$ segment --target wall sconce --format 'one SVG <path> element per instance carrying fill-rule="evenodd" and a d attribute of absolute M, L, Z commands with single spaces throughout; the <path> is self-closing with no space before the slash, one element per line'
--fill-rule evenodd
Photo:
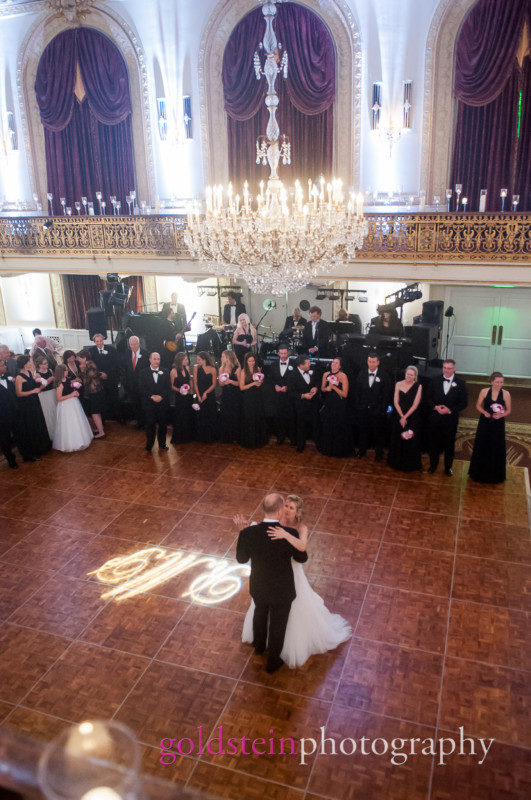
<path fill-rule="evenodd" d="M 157 98 L 158 122 L 158 127 L 160 139 L 163 141 L 166 141 L 168 132 L 167 119 L 166 98 Z"/>
<path fill-rule="evenodd" d="M 412 80 L 403 81 L 403 129 L 407 130 L 411 129 L 412 103 Z"/>
<path fill-rule="evenodd" d="M 183 119 L 186 139 L 193 139 L 192 128 L 192 121 L 191 98 L 189 95 L 183 95 Z"/>
<path fill-rule="evenodd" d="M 375 130 L 379 129 L 381 108 L 381 96 L 382 84 L 378 82 L 373 84 L 372 102 L 371 111 L 371 130 Z"/>
<path fill-rule="evenodd" d="M 402 119 L 389 108 L 383 108 L 382 103 L 382 83 L 373 83 L 373 90 L 371 112 L 371 130 L 376 131 L 387 144 L 389 148 L 389 156 L 392 157 L 392 147 L 400 140 L 402 133 L 411 129 L 412 115 L 412 80 L 403 81 Z"/>

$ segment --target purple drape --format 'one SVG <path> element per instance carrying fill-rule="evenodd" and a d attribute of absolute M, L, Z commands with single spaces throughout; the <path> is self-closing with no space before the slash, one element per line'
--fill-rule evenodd
<path fill-rule="evenodd" d="M 466 17 L 456 43 L 456 68 L 454 92 L 458 100 L 457 117 L 450 185 L 463 184 L 463 195 L 470 197 L 470 210 L 478 210 L 480 189 L 487 188 L 487 211 L 500 210 L 500 188 L 507 187 L 509 195 L 505 206 L 510 209 L 510 197 L 515 189 L 514 173 L 518 171 L 516 159 L 518 153 L 517 140 L 518 95 L 521 76 L 516 56 L 528 7 L 528 0 L 479 0 Z M 519 210 L 527 210 L 527 200 L 522 196 Z"/>
<path fill-rule="evenodd" d="M 515 185 L 515 192 L 520 195 L 520 203 L 517 210 L 531 210 L 531 57 L 526 57 L 523 62 L 523 66 L 520 86 L 522 93 L 521 116 L 521 125 L 518 145 Z"/>
<path fill-rule="evenodd" d="M 72 206 L 84 196 L 94 203 L 98 214 L 97 191 L 101 191 L 107 203 L 107 213 L 113 213 L 109 198 L 113 194 L 121 201 L 123 211 L 127 208 L 125 197 L 135 187 L 131 118 L 131 105 L 127 69 L 120 51 L 103 33 L 90 28 L 67 29 L 53 39 L 42 54 L 37 71 L 35 90 L 44 128 L 48 182 L 48 191 L 53 194 L 54 213 L 62 213 L 59 197 L 66 197 L 66 204 Z M 77 64 L 80 71 L 86 94 L 81 103 L 74 94 Z"/>
<path fill-rule="evenodd" d="M 289 65 L 287 81 L 279 74 L 276 84 L 279 101 L 278 119 L 281 132 L 289 136 L 292 147 L 292 165 L 288 168 L 279 168 L 290 183 L 298 177 L 318 177 L 321 173 L 331 175 L 333 151 L 333 106 L 335 94 L 335 53 L 332 38 L 324 23 L 310 10 L 294 3 L 286 3 L 278 6 L 274 26 L 277 38 L 288 51 Z M 265 24 L 261 8 L 257 8 L 244 17 L 234 29 L 224 52 L 222 77 L 224 90 L 225 107 L 228 116 L 229 172 L 232 181 L 239 185 L 246 176 L 255 184 L 267 177 L 267 170 L 255 164 L 255 143 L 258 136 L 265 133 L 269 116 L 264 104 L 266 89 L 265 79 L 256 80 L 253 65 L 253 55 L 263 38 Z"/>

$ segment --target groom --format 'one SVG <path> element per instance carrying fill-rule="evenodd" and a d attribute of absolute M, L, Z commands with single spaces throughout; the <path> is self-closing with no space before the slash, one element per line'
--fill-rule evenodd
<path fill-rule="evenodd" d="M 244 528 L 239 534 L 236 557 L 239 563 L 246 563 L 251 559 L 250 592 L 255 604 L 253 623 L 253 643 L 256 654 L 264 654 L 268 638 L 268 656 L 265 671 L 272 673 L 279 669 L 284 663 L 280 656 L 283 647 L 286 628 L 292 602 L 296 596 L 291 558 L 303 564 L 307 559 L 307 553 L 299 551 L 284 539 L 272 540 L 267 532 L 269 526 L 278 524 L 280 512 L 284 504 L 284 499 L 281 494 L 273 493 L 265 496 L 263 502 L 264 522 Z M 292 528 L 284 528 L 291 534 L 298 537 L 297 531 Z"/>

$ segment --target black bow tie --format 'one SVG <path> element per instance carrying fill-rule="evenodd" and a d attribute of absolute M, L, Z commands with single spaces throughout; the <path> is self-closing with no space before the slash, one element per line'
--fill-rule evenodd
<path fill-rule="evenodd" d="M 284 362 L 280 361 L 280 365 L 281 365 L 285 366 L 289 364 L 289 362 Z"/>
<path fill-rule="evenodd" d="M 447 382 L 452 382 L 452 378 L 444 378 L 444 381 Z"/>

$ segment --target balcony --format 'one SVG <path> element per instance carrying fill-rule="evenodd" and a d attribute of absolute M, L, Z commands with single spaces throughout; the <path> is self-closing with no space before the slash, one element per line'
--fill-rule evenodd
<path fill-rule="evenodd" d="M 362 262 L 456 264 L 477 264 L 525 266 L 531 262 L 531 215 L 527 213 L 401 213 L 393 214 L 367 213 L 369 232 L 357 260 Z M 4 259 L 36 257 L 71 258 L 154 259 L 191 260 L 183 240 L 186 219 L 185 215 L 148 215 L 150 216 L 0 217 L 0 254 Z M 45 229 L 44 223 L 52 224 Z"/>

